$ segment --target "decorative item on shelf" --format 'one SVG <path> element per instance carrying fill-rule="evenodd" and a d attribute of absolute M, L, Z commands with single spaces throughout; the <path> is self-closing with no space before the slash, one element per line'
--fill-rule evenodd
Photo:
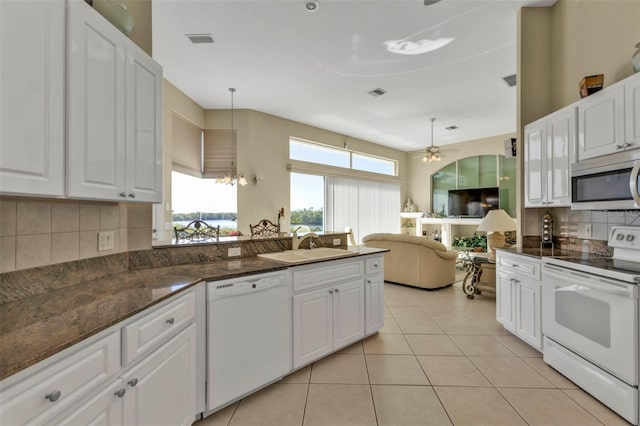
<path fill-rule="evenodd" d="M 241 172 L 237 174 L 237 158 L 236 141 L 234 140 L 234 94 L 236 90 L 235 88 L 228 88 L 231 95 L 231 125 L 230 132 L 232 152 L 231 169 L 223 176 L 218 176 L 215 180 L 215 184 L 220 184 L 233 185 L 237 182 L 239 185 L 244 186 L 248 184 L 246 177 Z"/>
<path fill-rule="evenodd" d="M 587 76 L 582 79 L 579 84 L 579 92 L 582 99 L 592 94 L 601 90 L 603 86 L 604 74 L 598 74 L 596 75 Z"/>
<path fill-rule="evenodd" d="M 111 0 L 92 0 L 86 2 L 91 6 L 106 19 L 116 27 L 120 31 L 128 37 L 134 29 L 134 22 L 133 18 L 129 13 L 126 6 L 117 1 Z"/>
<path fill-rule="evenodd" d="M 403 234 L 411 235 L 415 234 L 415 225 L 409 218 L 402 223 Z"/>
<path fill-rule="evenodd" d="M 551 213 L 547 210 L 542 219 L 542 231 L 541 248 L 547 247 L 553 249 L 554 244 L 553 241 L 553 217 Z"/>
<path fill-rule="evenodd" d="M 416 206 L 414 204 L 409 197 L 404 205 L 404 212 L 416 212 L 417 210 Z"/>
<path fill-rule="evenodd" d="M 635 73 L 640 72 L 640 42 L 635 45 L 635 46 L 638 50 L 633 55 L 631 60 L 633 69 Z"/>
<path fill-rule="evenodd" d="M 512 231 L 516 229 L 516 223 L 504 210 L 500 209 L 490 210 L 483 219 L 477 230 L 487 232 L 488 252 L 490 260 L 495 258 L 495 249 L 504 247 L 505 239 L 504 231 Z"/>

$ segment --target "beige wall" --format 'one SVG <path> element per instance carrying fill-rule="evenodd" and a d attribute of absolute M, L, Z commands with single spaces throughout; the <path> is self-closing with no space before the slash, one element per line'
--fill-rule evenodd
<path fill-rule="evenodd" d="M 154 208 L 155 218 L 154 229 L 156 230 L 154 238 L 158 240 L 166 240 L 171 239 L 171 229 L 166 229 L 166 224 L 170 225 L 172 221 L 171 210 L 171 178 L 173 146 L 172 141 L 172 114 L 177 114 L 200 128 L 204 128 L 205 122 L 205 111 L 201 107 L 168 81 L 164 79 L 163 91 L 163 200 L 160 204 L 156 204 Z"/>
<path fill-rule="evenodd" d="M 418 151 L 407 154 L 407 160 L 408 168 L 407 181 L 408 195 L 421 211 L 432 212 L 431 199 L 431 176 L 439 170 L 457 160 L 478 155 L 493 155 L 500 154 L 504 155 L 504 140 L 515 137 L 515 133 L 502 135 L 442 146 L 443 156 L 443 161 L 436 163 L 426 163 L 422 162 L 422 155 L 423 151 Z"/>
<path fill-rule="evenodd" d="M 126 6 L 128 11 L 133 18 L 134 22 L 134 28 L 129 37 L 136 44 L 145 51 L 148 55 L 152 56 L 152 0 L 119 0 Z"/>
<path fill-rule="evenodd" d="M 579 100 L 578 83 L 585 75 L 604 74 L 604 88 L 633 74 L 630 58 L 636 50 L 635 44 L 640 42 L 640 0 L 560 0 L 551 9 L 551 61 L 552 77 L 551 81 L 552 107 L 554 111 Z"/>
<path fill-rule="evenodd" d="M 278 208 L 285 207 L 285 217 L 282 223 L 283 229 L 288 229 L 290 216 L 290 176 L 287 166 L 289 162 L 289 138 L 293 137 L 343 148 L 346 141 L 350 150 L 386 157 L 398 161 L 400 175 L 397 180 L 402 184 L 406 179 L 406 154 L 403 152 L 308 125 L 252 110 L 235 110 L 234 115 L 234 125 L 237 130 L 238 152 L 238 171 L 243 172 L 249 181 L 248 186 L 238 187 L 238 227 L 244 233 L 249 233 L 249 224 L 264 218 L 276 221 Z M 228 110 L 206 110 L 205 128 L 230 128 L 230 118 Z M 254 184 L 253 177 L 260 174 L 263 178 L 259 185 Z"/>

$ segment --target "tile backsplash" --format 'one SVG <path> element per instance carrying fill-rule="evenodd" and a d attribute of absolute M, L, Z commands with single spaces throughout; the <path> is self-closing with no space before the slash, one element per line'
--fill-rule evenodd
<path fill-rule="evenodd" d="M 540 236 L 542 232 L 542 218 L 548 209 L 554 217 L 554 224 L 553 228 L 555 237 L 567 237 L 588 240 L 596 240 L 607 241 L 612 226 L 617 225 L 621 225 L 640 226 L 640 211 L 635 210 L 631 211 L 598 211 L 572 210 L 568 208 L 556 208 L 526 209 L 523 227 L 523 235 L 528 236 Z M 586 225 L 591 225 L 591 236 L 587 235 L 585 231 Z"/>
<path fill-rule="evenodd" d="M 135 204 L 28 198 L 16 197 L 0 197 L 0 272 L 6 272 L 124 252 L 151 248 L 152 222 L 152 208 L 150 204 Z M 98 251 L 98 234 L 102 231 L 112 231 L 114 235 L 114 246 L 113 250 Z"/>

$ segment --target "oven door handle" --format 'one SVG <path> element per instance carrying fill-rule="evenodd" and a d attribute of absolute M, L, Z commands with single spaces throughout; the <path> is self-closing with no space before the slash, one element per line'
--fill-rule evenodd
<path fill-rule="evenodd" d="M 544 265 L 545 272 L 562 280 L 600 292 L 623 297 L 637 299 L 638 295 L 637 285 L 631 284 L 620 283 L 604 278 L 595 278 L 583 273 L 567 270 L 562 270 L 562 268 L 555 267 L 548 265 Z"/>
<path fill-rule="evenodd" d="M 640 171 L 640 160 L 634 162 L 634 165 L 631 172 L 630 177 L 629 185 L 631 194 L 635 202 L 636 207 L 640 208 L 640 188 L 638 187 L 638 183 Z"/>

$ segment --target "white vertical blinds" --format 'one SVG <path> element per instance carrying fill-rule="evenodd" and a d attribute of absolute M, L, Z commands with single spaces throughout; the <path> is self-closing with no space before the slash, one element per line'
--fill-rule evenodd
<path fill-rule="evenodd" d="M 380 232 L 399 233 L 400 229 L 399 217 L 400 207 L 400 184 L 385 183 L 326 176 L 325 181 L 325 229 L 339 231 L 343 230 L 346 226 L 350 226 L 358 243 L 367 235 Z"/>
<path fill-rule="evenodd" d="M 203 157 L 203 178 L 215 178 L 230 172 L 233 177 L 237 173 L 236 152 L 236 143 L 237 131 L 234 129 L 213 129 L 209 130 L 204 130 Z"/>
<path fill-rule="evenodd" d="M 174 113 L 172 117 L 172 170 L 192 176 L 197 177 L 202 177 L 202 130 L 198 127 Z"/>

